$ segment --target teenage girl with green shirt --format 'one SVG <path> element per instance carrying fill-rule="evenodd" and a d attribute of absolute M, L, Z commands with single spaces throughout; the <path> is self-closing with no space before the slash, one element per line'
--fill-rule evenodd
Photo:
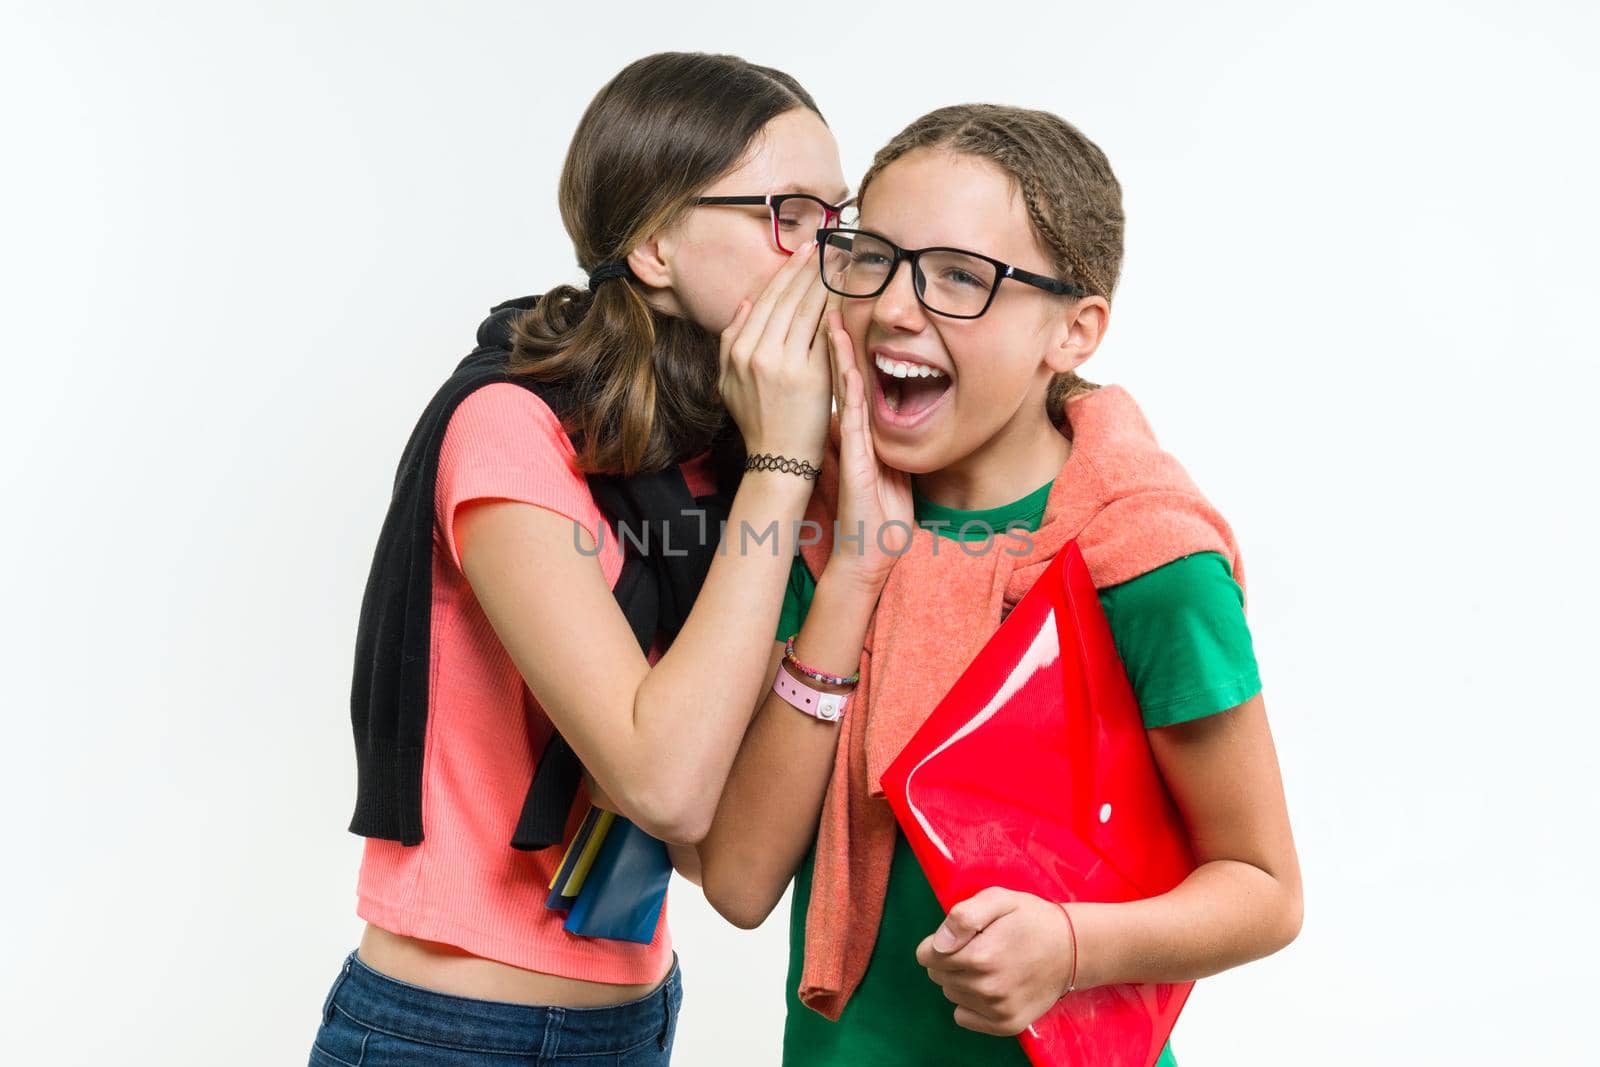
<path fill-rule="evenodd" d="M 835 1023 L 798 1000 L 817 825 L 835 760 L 837 726 L 799 713 L 778 695 L 767 696 L 745 740 L 700 857 L 706 896 L 731 922 L 750 928 L 762 922 L 794 879 L 784 1064 L 1026 1064 L 1014 1038 L 1071 987 L 1194 980 L 1272 953 L 1296 937 L 1301 921 L 1300 876 L 1240 589 L 1223 555 L 1200 551 L 1099 592 L 1139 704 L 1155 760 L 1188 828 L 1199 867 L 1161 897 L 1121 904 L 1061 903 L 992 888 L 944 913 L 904 838 L 897 837 L 882 917 L 867 970 Z M 829 312 L 840 427 L 839 528 L 867 531 L 859 544 L 835 548 L 819 579 L 795 559 L 770 668 L 785 671 L 783 640 L 795 635 L 792 659 L 841 677 L 857 669 L 869 620 L 898 552 L 893 523 L 921 523 L 948 537 L 982 540 L 993 530 L 1039 527 L 1051 486 L 1073 445 L 1053 416 L 1070 396 L 1096 388 L 1075 375 L 1103 339 L 1121 259 L 1121 191 L 1101 151 L 1067 123 L 1045 113 L 981 105 L 941 109 L 915 122 L 878 154 L 863 181 L 856 260 L 877 248 L 889 273 L 880 290 Z M 906 261 L 903 249 L 965 249 L 1048 281 L 1042 286 L 984 270 L 981 258 Z M 804 679 L 824 691 L 850 691 Z"/>

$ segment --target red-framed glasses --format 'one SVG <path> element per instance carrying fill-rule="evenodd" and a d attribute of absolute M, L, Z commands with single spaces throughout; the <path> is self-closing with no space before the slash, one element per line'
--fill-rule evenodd
<path fill-rule="evenodd" d="M 841 225 L 852 226 L 858 216 L 853 198 L 840 205 L 832 205 L 818 197 L 801 193 L 789 193 L 760 196 L 701 196 L 694 201 L 698 205 L 766 206 L 770 211 L 773 240 L 777 248 L 787 254 L 793 254 L 803 244 L 814 237 L 818 229 Z"/>

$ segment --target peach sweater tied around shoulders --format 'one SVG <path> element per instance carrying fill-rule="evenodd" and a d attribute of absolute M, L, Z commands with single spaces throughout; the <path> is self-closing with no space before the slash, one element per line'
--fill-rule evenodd
<path fill-rule="evenodd" d="M 894 817 L 883 795 L 881 775 L 1060 549 L 1076 538 L 1097 588 L 1120 584 L 1189 554 L 1215 550 L 1231 563 L 1235 580 L 1245 584 L 1232 529 L 1203 496 L 1176 459 L 1161 449 L 1134 399 L 1120 386 L 1106 386 L 1067 401 L 1072 448 L 1049 492 L 1042 525 L 1026 539 L 1001 532 L 982 555 L 937 546 L 932 530 L 917 528 L 907 551 L 896 560 L 867 631 L 859 665 L 861 676 L 845 718 L 818 833 L 812 895 L 806 920 L 800 1000 L 824 1016 L 836 1021 L 865 973 L 881 919 L 897 832 Z M 838 495 L 839 425 L 835 417 L 820 477 L 805 517 L 822 528 L 820 540 L 801 549 L 812 576 L 819 576 L 830 555 Z"/>

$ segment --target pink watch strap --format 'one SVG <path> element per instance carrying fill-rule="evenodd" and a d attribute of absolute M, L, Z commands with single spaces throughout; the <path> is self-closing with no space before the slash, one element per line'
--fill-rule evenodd
<path fill-rule="evenodd" d="M 795 708 L 822 721 L 836 722 L 841 721 L 850 693 L 832 693 L 820 691 L 796 679 L 780 666 L 775 675 L 772 690 Z"/>

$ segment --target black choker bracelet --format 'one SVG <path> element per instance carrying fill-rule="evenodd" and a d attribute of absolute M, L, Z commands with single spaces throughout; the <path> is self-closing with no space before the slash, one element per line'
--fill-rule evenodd
<path fill-rule="evenodd" d="M 747 457 L 744 470 L 778 470 L 788 473 L 798 474 L 807 479 L 815 479 L 821 474 L 820 469 L 806 461 L 768 453 L 757 453 Z"/>

